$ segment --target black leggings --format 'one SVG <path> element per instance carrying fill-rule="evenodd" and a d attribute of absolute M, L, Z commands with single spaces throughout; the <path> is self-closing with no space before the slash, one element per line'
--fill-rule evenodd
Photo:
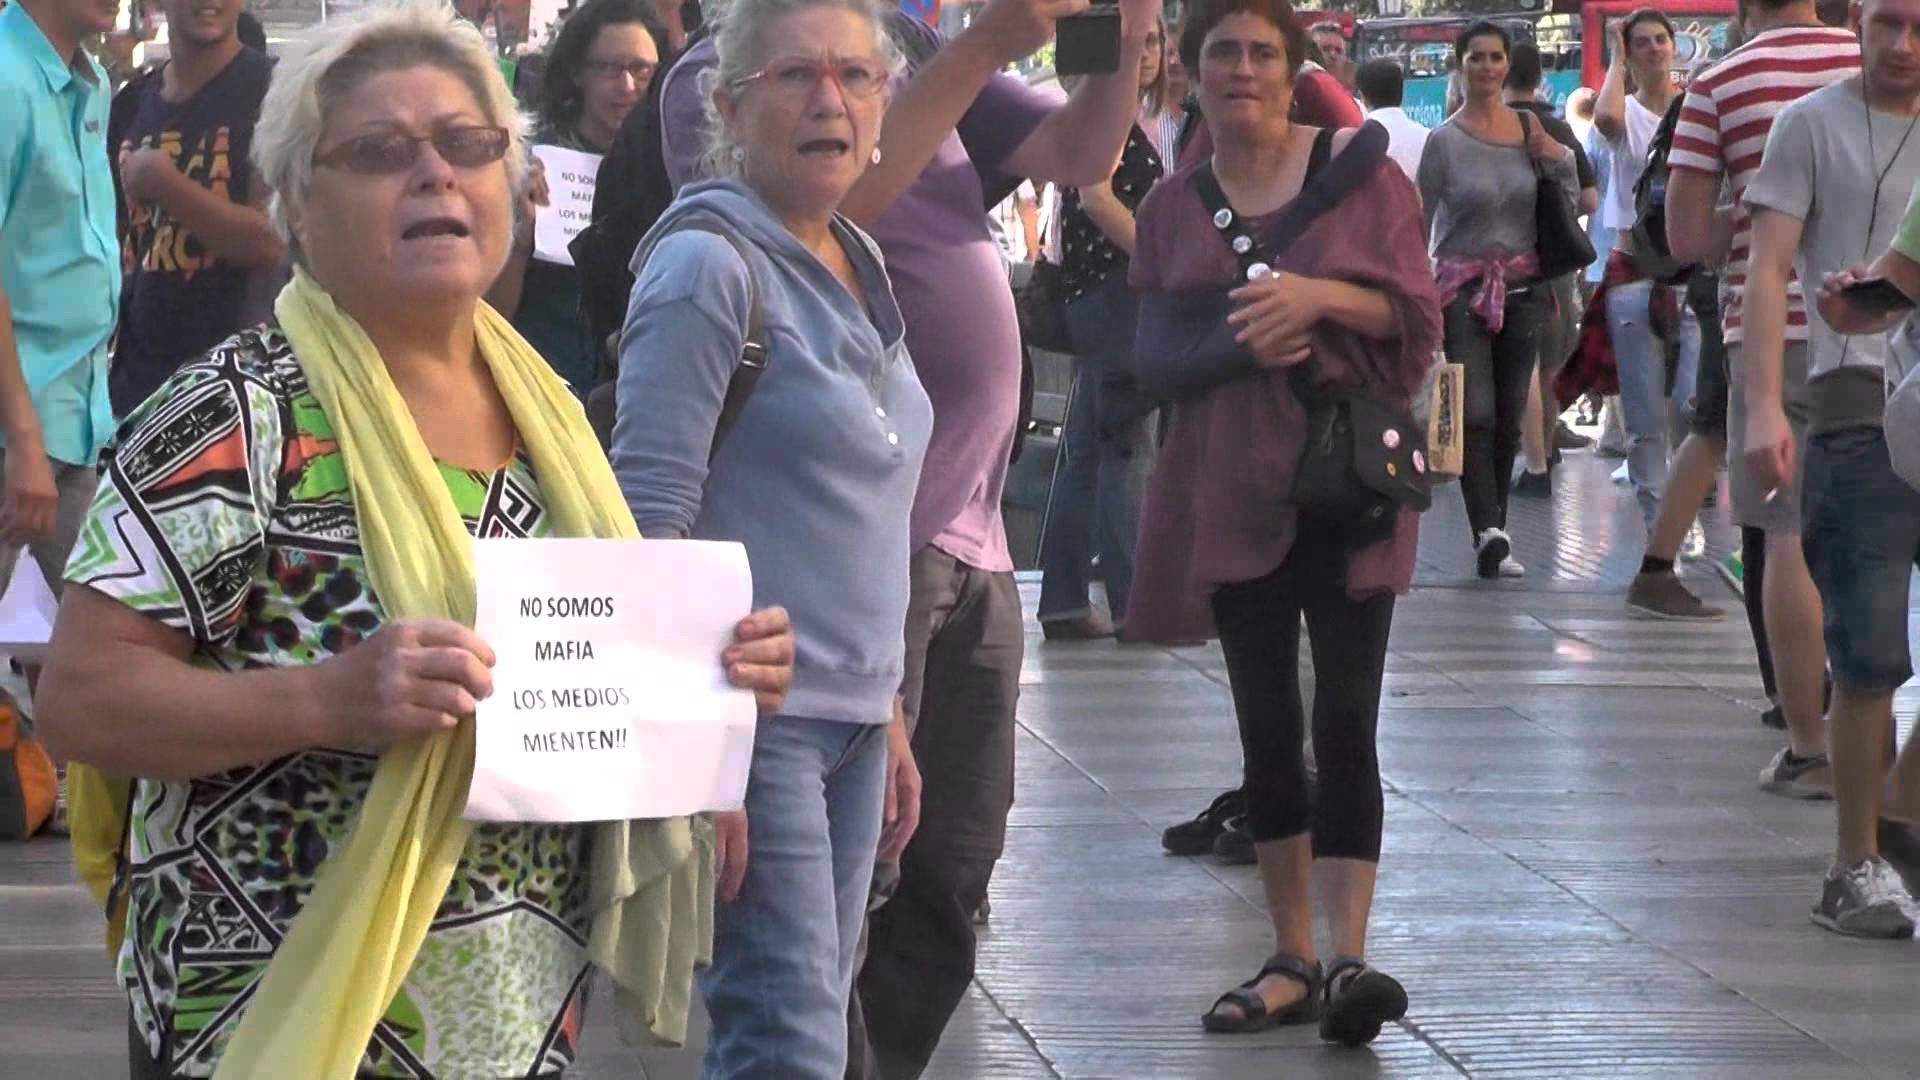
<path fill-rule="evenodd" d="M 1521 432 L 1529 385 L 1538 364 L 1542 328 L 1551 306 L 1545 285 L 1528 292 L 1508 292 L 1503 327 L 1497 336 L 1468 308 L 1470 291 L 1478 286 L 1470 285 L 1445 311 L 1445 351 L 1449 360 L 1465 367 L 1464 408 L 1464 465 L 1460 485 L 1471 529 L 1476 537 L 1487 528 L 1504 528 L 1513 463 L 1521 445 Z"/>
<path fill-rule="evenodd" d="M 1245 760 L 1244 784 L 1252 838 L 1259 843 L 1311 833 L 1313 856 L 1379 861 L 1384 807 L 1376 747 L 1377 720 L 1394 599 L 1390 592 L 1357 602 L 1345 594 L 1344 556 L 1325 543 L 1298 540 L 1279 568 L 1261 579 L 1219 587 L 1211 602 L 1229 673 Z M 1304 612 L 1311 643 L 1315 677 L 1313 738 L 1319 780 L 1310 799 L 1302 744 L 1304 720 L 1298 664 L 1300 623 Z M 1301 537 L 1314 536 L 1312 524 L 1302 522 Z"/>

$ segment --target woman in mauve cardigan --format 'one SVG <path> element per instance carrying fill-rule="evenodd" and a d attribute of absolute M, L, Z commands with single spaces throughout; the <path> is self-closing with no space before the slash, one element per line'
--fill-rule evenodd
<path fill-rule="evenodd" d="M 1394 598 L 1409 588 L 1417 537 L 1417 516 L 1403 513 L 1389 539 L 1351 551 L 1289 504 L 1306 416 L 1289 383 L 1298 364 L 1317 382 L 1346 382 L 1405 409 L 1424 378 L 1440 338 L 1440 319 L 1417 194 L 1386 152 L 1386 133 L 1374 124 L 1326 138 L 1287 119 L 1304 37 L 1284 0 L 1198 0 L 1180 43 L 1214 141 L 1213 158 L 1190 165 L 1156 187 L 1141 206 L 1131 280 L 1142 296 L 1136 355 L 1142 380 L 1174 394 L 1168 436 L 1146 502 L 1127 637 L 1148 640 L 1222 638 L 1246 757 L 1245 795 L 1277 948 L 1255 977 L 1220 998 L 1202 1020 L 1210 1031 L 1241 1032 L 1318 1019 L 1323 1039 L 1349 1045 L 1365 1043 L 1406 1010 L 1400 984 L 1364 963 L 1365 936 L 1380 846 L 1382 802 L 1374 734 Z M 1210 173 L 1274 273 L 1249 284 L 1199 191 Z M 1314 649 L 1316 684 L 1313 730 L 1320 781 L 1310 797 L 1303 757 L 1297 634 L 1304 613 Z M 1325 974 L 1315 958 L 1310 887 L 1316 885 L 1330 925 L 1334 957 Z"/>

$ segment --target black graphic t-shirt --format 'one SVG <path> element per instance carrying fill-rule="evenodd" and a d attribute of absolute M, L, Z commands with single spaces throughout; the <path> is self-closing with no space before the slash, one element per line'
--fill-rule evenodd
<path fill-rule="evenodd" d="M 1063 276 L 1067 299 L 1073 300 L 1098 287 L 1115 274 L 1125 276 L 1129 267 L 1129 257 L 1106 237 L 1084 210 L 1078 189 L 1065 189 L 1062 199 Z M 1129 211 L 1136 210 L 1152 186 L 1166 173 L 1162 159 L 1145 132 L 1137 123 L 1131 131 L 1111 183 L 1116 198 Z"/>
<path fill-rule="evenodd" d="M 121 189 L 120 217 L 124 282 L 120 327 L 108 381 L 116 416 L 125 416 L 185 363 L 197 358 L 236 331 L 266 319 L 268 297 L 257 285 L 253 272 L 210 253 L 205 244 L 157 204 L 132 204 Z M 173 104 L 162 97 L 163 80 L 158 69 L 130 83 L 116 98 L 108 141 L 117 162 L 123 153 L 153 146 L 165 151 L 181 171 L 203 187 L 240 205 L 252 198 L 251 141 L 273 65 L 264 54 L 245 48 L 191 99 Z"/>

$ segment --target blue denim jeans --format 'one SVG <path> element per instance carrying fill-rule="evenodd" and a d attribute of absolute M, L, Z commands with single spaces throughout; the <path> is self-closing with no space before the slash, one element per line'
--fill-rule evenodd
<path fill-rule="evenodd" d="M 1651 316 L 1654 282 L 1642 281 L 1609 287 L 1606 298 L 1608 328 L 1618 368 L 1622 414 L 1628 437 L 1629 476 L 1650 534 L 1667 482 L 1674 408 L 1686 412 L 1694 395 L 1700 345 L 1699 323 L 1689 308 L 1682 304 L 1679 347 L 1670 387 L 1665 347 L 1654 331 Z"/>
<path fill-rule="evenodd" d="M 712 1026 L 701 1075 L 710 1079 L 842 1080 L 847 1060 L 847 1006 L 881 827 L 887 759 L 886 726 L 783 717 L 759 724 L 746 797 L 749 826 L 747 875 L 738 900 L 716 904 L 713 964 L 699 978 Z"/>
<path fill-rule="evenodd" d="M 1824 636 L 1833 682 L 1858 693 L 1893 693 L 1912 677 L 1908 608 L 1911 574 L 1920 561 L 1920 495 L 1894 472 L 1883 429 L 1862 427 L 1814 435 L 1807 440 L 1803 478 L 1802 543 L 1808 566 L 1823 603 Z"/>
<path fill-rule="evenodd" d="M 1068 306 L 1069 329 L 1080 353 L 1061 445 L 1062 462 L 1055 478 L 1040 564 L 1043 575 L 1038 617 L 1044 621 L 1085 615 L 1091 610 L 1090 567 L 1096 552 L 1100 559 L 1114 623 L 1124 624 L 1142 506 L 1155 452 L 1148 417 L 1118 420 L 1115 413 L 1127 407 L 1130 392 L 1136 301 L 1123 276 L 1118 275 Z"/>

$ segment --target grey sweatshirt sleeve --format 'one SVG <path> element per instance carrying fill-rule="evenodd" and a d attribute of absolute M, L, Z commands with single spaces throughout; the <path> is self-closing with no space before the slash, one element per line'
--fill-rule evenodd
<path fill-rule="evenodd" d="M 739 363 L 751 306 L 751 277 L 738 252 L 721 236 L 689 229 L 659 240 L 637 278 L 621 338 L 616 419 L 610 453 L 612 466 L 643 537 L 687 536 L 699 516 L 713 435 L 730 380 Z"/>

